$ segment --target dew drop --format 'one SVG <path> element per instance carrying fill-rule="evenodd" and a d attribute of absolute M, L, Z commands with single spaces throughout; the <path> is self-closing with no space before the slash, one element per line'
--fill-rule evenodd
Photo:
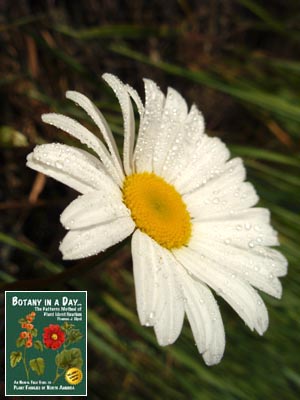
<path fill-rule="evenodd" d="M 61 162 L 57 161 L 55 164 L 55 167 L 59 169 L 62 169 L 63 165 Z"/>

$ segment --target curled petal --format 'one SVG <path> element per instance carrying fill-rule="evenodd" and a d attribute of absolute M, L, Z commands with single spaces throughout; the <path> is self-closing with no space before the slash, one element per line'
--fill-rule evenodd
<path fill-rule="evenodd" d="M 115 93 L 119 101 L 123 115 L 124 129 L 123 159 L 123 161 L 125 172 L 128 175 L 132 173 L 132 159 L 134 143 L 135 129 L 135 123 L 133 110 L 128 90 L 126 87 L 118 78 L 111 74 L 106 73 L 102 76 L 105 81 L 109 84 Z"/>
<path fill-rule="evenodd" d="M 84 95 L 78 92 L 74 91 L 67 91 L 65 96 L 69 99 L 73 101 L 85 110 L 87 114 L 91 117 L 101 132 L 110 152 L 116 169 L 117 169 L 120 177 L 122 178 L 124 177 L 123 170 L 117 146 L 114 138 L 110 128 L 106 120 L 102 114 L 96 106 Z"/>
<path fill-rule="evenodd" d="M 73 119 L 66 116 L 54 113 L 50 113 L 48 114 L 43 114 L 42 117 L 43 122 L 47 123 L 56 127 L 66 132 L 77 139 L 82 143 L 86 145 L 96 153 L 99 157 L 103 163 L 107 171 L 120 186 L 122 175 L 120 176 L 118 169 L 114 164 L 110 154 L 108 152 L 103 143 L 85 127 Z"/>
<path fill-rule="evenodd" d="M 76 199 L 65 209 L 61 215 L 61 222 L 65 227 L 67 229 L 78 229 L 87 228 L 96 225 L 106 223 L 117 218 L 125 217 L 130 215 L 129 211 L 123 203 L 120 191 L 116 190 L 115 192 L 111 191 L 106 191 L 103 187 L 101 191 L 94 191 L 80 196 Z"/>
<path fill-rule="evenodd" d="M 97 254 L 118 243 L 123 240 L 133 232 L 135 226 L 130 217 L 125 217 L 121 218 L 118 218 L 109 222 L 84 229 L 73 230 L 69 231 L 61 243 L 60 250 L 63 255 L 63 259 L 68 260 L 84 258 Z"/>
<path fill-rule="evenodd" d="M 31 168 L 50 176 L 82 193 L 100 189 L 103 183 L 112 187 L 115 185 L 105 171 L 100 161 L 90 154 L 83 150 L 65 145 L 55 143 L 36 146 L 31 154 L 27 158 L 27 165 Z"/>

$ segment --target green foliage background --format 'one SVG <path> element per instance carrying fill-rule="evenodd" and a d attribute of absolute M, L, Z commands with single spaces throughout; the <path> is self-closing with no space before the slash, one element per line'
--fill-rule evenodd
<path fill-rule="evenodd" d="M 31 290 L 35 289 L 88 290 L 88 399 L 198 399 L 205 400 L 226 399 L 298 399 L 300 392 L 299 348 L 300 344 L 299 294 L 300 180 L 300 107 L 299 98 L 300 76 L 300 10 L 298 0 L 264 2 L 256 0 L 152 1 L 19 1 L 13 2 L 6 0 L 0 4 L 0 42 L 2 49 L 0 63 L 1 116 L 0 129 L 0 249 L 2 290 Z M 69 89 L 81 91 L 96 101 L 108 120 L 120 144 L 122 140 L 122 121 L 119 107 L 112 93 L 100 78 L 103 72 L 115 73 L 142 93 L 142 77 L 152 78 L 165 90 L 167 86 L 173 86 L 185 96 L 191 106 L 194 101 L 205 114 L 208 135 L 221 137 L 230 147 L 232 154 L 242 156 L 247 166 L 248 178 L 255 186 L 261 198 L 261 205 L 271 209 L 273 226 L 278 230 L 282 249 L 289 261 L 289 274 L 283 281 L 283 298 L 279 301 L 263 295 L 270 312 L 270 326 L 263 338 L 251 332 L 225 303 L 220 301 L 227 337 L 227 344 L 224 359 L 218 366 L 207 368 L 198 354 L 187 321 L 181 336 L 175 345 L 160 349 L 151 329 L 139 325 L 136 312 L 129 241 L 108 251 L 103 255 L 78 262 L 62 262 L 57 248 L 64 232 L 59 222 L 59 214 L 76 194 L 62 185 L 25 168 L 25 157 L 37 143 L 59 141 L 77 145 L 67 135 L 41 123 L 40 114 L 53 110 L 75 117 L 97 134 L 94 127 L 82 112 L 64 98 L 64 92 Z"/>

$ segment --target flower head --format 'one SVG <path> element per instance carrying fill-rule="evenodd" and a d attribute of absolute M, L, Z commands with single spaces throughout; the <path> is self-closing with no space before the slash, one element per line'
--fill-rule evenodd
<path fill-rule="evenodd" d="M 55 350 L 61 347 L 62 345 L 65 341 L 65 334 L 62 330 L 59 325 L 55 325 L 51 324 L 49 326 L 44 328 L 43 339 L 44 345 L 48 348 Z"/>
<path fill-rule="evenodd" d="M 145 79 L 145 105 L 135 90 L 111 74 L 104 74 L 104 78 L 114 91 L 120 103 L 124 119 L 124 141 L 122 162 L 111 131 L 102 114 L 88 98 L 78 92 L 68 91 L 66 97 L 82 107 L 93 120 L 102 133 L 104 143 L 74 119 L 58 114 L 46 114 L 42 116 L 43 121 L 64 130 L 94 151 L 95 156 L 81 149 L 61 144 L 38 145 L 28 157 L 27 165 L 58 180 L 81 193 L 62 213 L 61 222 L 69 231 L 59 247 L 65 259 L 77 259 L 97 254 L 132 234 L 132 254 L 138 315 L 142 325 L 153 326 L 160 346 L 173 343 L 180 334 L 186 313 L 199 351 L 208 365 L 218 363 L 222 357 L 225 345 L 224 329 L 218 305 L 210 288 L 227 301 L 251 329 L 263 334 L 268 325 L 267 309 L 255 288 L 276 297 L 281 298 L 281 284 L 277 278 L 286 274 L 287 262 L 279 252 L 269 247 L 278 245 L 277 235 L 270 225 L 269 211 L 255 206 L 258 198 L 253 186 L 245 180 L 245 169 L 240 158 L 231 159 L 227 147 L 217 138 L 208 137 L 204 132 L 203 114 L 193 105 L 189 111 L 185 101 L 178 92 L 169 88 L 166 97 L 154 82 Z M 138 135 L 135 140 L 135 122 L 131 98 L 136 105 L 140 118 Z"/>

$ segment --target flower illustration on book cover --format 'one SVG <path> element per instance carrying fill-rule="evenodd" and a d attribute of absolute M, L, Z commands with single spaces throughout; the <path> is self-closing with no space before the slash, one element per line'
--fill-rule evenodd
<path fill-rule="evenodd" d="M 12 368 L 16 367 L 19 362 L 23 361 L 24 370 L 28 381 L 30 374 L 30 369 L 35 372 L 39 375 L 43 375 L 45 370 L 45 363 L 44 358 L 40 357 L 30 359 L 28 365 L 28 355 L 29 349 L 33 347 L 39 351 L 43 351 L 43 345 L 41 341 L 35 339 L 38 335 L 38 331 L 35 327 L 33 323 L 37 314 L 33 311 L 24 317 L 18 320 L 22 330 L 17 338 L 16 343 L 17 348 L 22 348 L 23 346 L 23 351 L 12 351 L 10 355 L 10 364 Z"/>
<path fill-rule="evenodd" d="M 16 341 L 16 347 L 20 348 L 24 347 L 22 351 L 12 351 L 10 355 L 10 365 L 13 369 L 22 361 L 27 380 L 29 380 L 31 371 L 39 375 L 44 375 L 46 367 L 46 363 L 45 359 L 52 359 L 45 356 L 45 358 L 39 357 L 30 359 L 29 352 L 31 347 L 39 351 L 54 351 L 58 353 L 55 356 L 56 373 L 52 383 L 54 383 L 62 376 L 66 374 L 72 367 L 81 370 L 83 362 L 82 354 L 80 349 L 75 347 L 69 347 L 73 344 L 81 340 L 83 336 L 79 329 L 75 329 L 75 325 L 66 322 L 62 325 L 54 324 L 50 324 L 43 328 L 42 341 L 37 339 L 39 334 L 33 323 L 36 316 L 36 312 L 31 312 L 24 318 L 19 319 L 19 323 L 22 329 Z"/>
<path fill-rule="evenodd" d="M 51 324 L 49 326 L 44 328 L 43 341 L 44 345 L 48 348 L 53 349 L 51 350 L 56 350 L 62 346 L 65 341 L 65 334 L 63 330 L 61 329 L 59 325 L 55 325 Z"/>

